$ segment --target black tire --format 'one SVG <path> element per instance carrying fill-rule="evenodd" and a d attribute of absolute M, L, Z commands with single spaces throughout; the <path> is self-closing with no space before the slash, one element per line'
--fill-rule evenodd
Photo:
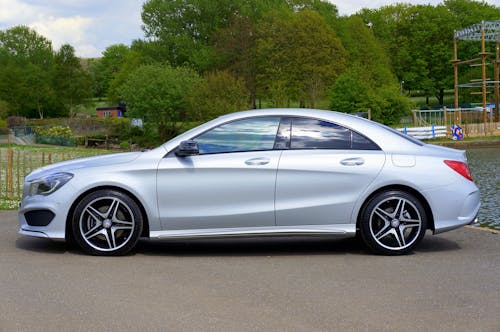
<path fill-rule="evenodd" d="M 134 248 L 142 232 L 143 220 L 140 209 L 136 202 L 126 194 L 116 190 L 103 189 L 91 193 L 81 199 L 74 211 L 72 218 L 72 223 L 73 237 L 76 243 L 86 252 L 92 255 L 107 256 L 120 255 L 124 255 Z"/>
<path fill-rule="evenodd" d="M 380 192 L 367 201 L 361 211 L 360 218 L 360 230 L 361 236 L 366 245 L 374 252 L 378 254 L 391 255 L 401 255 L 412 251 L 424 236 L 427 228 L 427 218 L 425 210 L 419 200 L 412 195 L 406 192 L 398 190 Z"/>

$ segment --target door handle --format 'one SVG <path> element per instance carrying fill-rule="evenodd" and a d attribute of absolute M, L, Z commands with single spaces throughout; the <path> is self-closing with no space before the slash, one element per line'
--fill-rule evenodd
<path fill-rule="evenodd" d="M 356 166 L 363 165 L 364 163 L 364 159 L 362 158 L 348 158 L 340 161 L 341 164 L 347 166 Z"/>
<path fill-rule="evenodd" d="M 269 163 L 270 161 L 270 159 L 268 158 L 264 158 L 260 157 L 262 158 L 253 158 L 245 161 L 245 164 L 250 165 L 265 165 Z"/>

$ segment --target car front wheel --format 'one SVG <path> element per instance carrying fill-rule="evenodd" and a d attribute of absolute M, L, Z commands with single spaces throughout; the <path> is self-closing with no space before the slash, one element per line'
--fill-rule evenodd
<path fill-rule="evenodd" d="M 369 200 L 365 205 L 361 213 L 360 225 L 360 232 L 363 239 L 370 249 L 379 254 L 392 255 L 398 255 L 407 253 L 413 249 L 422 239 L 425 234 L 427 226 L 427 219 L 425 211 L 422 205 L 417 198 L 407 192 L 396 190 L 392 190 L 379 193 Z"/>
<path fill-rule="evenodd" d="M 84 251 L 93 255 L 123 255 L 129 252 L 136 244 L 142 231 L 143 221 L 140 209 L 136 202 L 127 195 L 119 191 L 113 190 L 106 189 L 93 192 L 84 197 L 75 208 L 72 220 L 73 235 L 76 242 Z"/>

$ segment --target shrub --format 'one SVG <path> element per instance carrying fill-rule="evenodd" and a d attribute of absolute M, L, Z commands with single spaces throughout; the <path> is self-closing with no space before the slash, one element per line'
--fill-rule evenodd
<path fill-rule="evenodd" d="M 130 148 L 130 143 L 127 141 L 122 141 L 119 146 L 120 146 L 120 149 L 127 150 L 131 149 Z"/>
<path fill-rule="evenodd" d="M 73 136 L 71 129 L 67 126 L 55 126 L 47 129 L 45 128 L 37 128 L 36 127 L 35 132 L 42 135 L 51 136 L 56 136 L 69 138 Z"/>

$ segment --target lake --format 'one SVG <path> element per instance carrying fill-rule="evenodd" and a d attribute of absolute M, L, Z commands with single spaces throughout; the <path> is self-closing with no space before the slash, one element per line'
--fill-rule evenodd
<path fill-rule="evenodd" d="M 481 149 L 473 149 L 467 150 L 467 157 L 470 169 L 475 182 L 479 188 L 481 193 L 481 209 L 479 215 L 479 221 L 481 225 L 495 229 L 500 231 L 500 148 L 483 148 Z"/>

